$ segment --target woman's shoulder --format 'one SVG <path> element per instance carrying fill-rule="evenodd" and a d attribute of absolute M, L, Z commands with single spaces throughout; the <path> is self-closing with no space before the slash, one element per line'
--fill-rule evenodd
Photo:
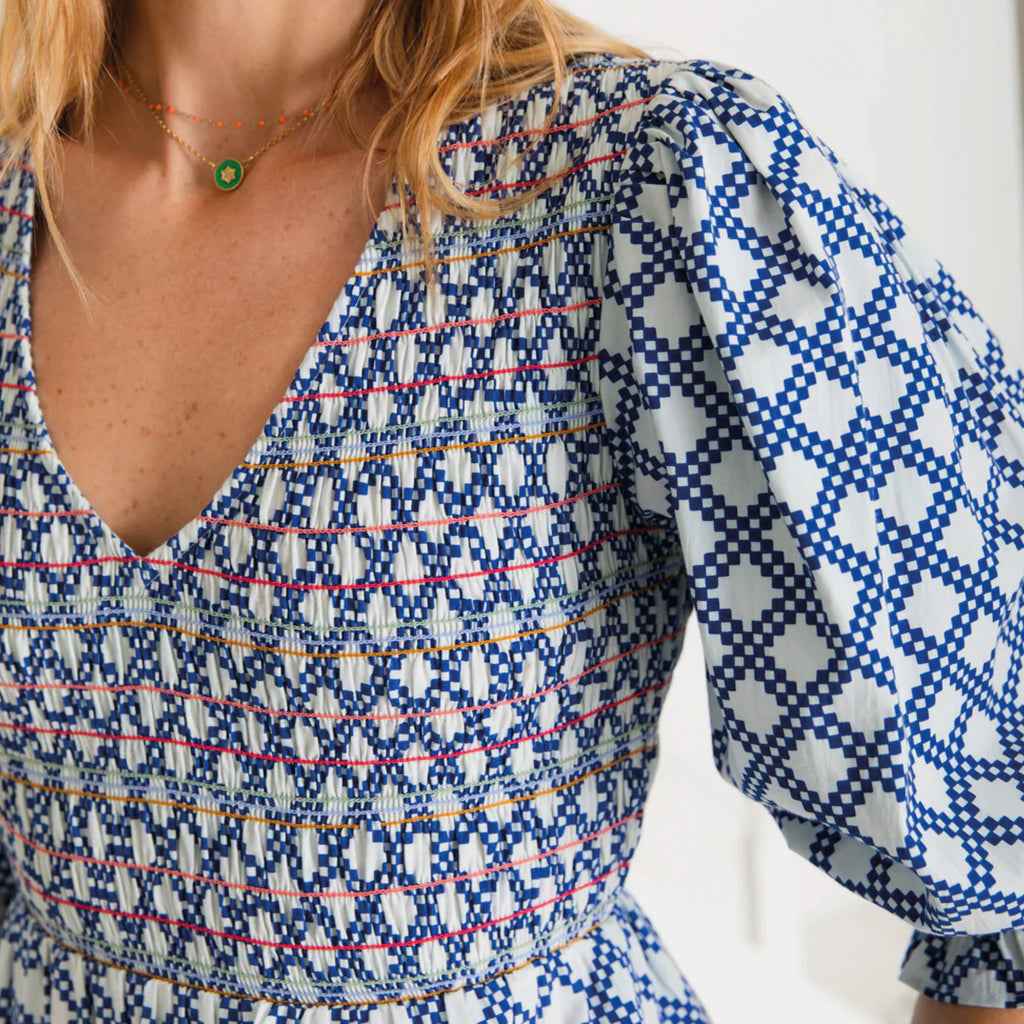
<path fill-rule="evenodd" d="M 480 129 L 484 135 L 502 133 L 514 142 L 521 139 L 526 143 L 542 132 L 562 143 L 580 142 L 626 128 L 636 121 L 642 109 L 657 92 L 661 84 L 688 62 L 647 57 L 624 57 L 609 53 L 596 52 L 573 55 L 568 62 L 561 83 L 557 107 L 549 124 L 556 92 L 554 79 L 547 78 L 527 86 L 481 116 Z"/>
<path fill-rule="evenodd" d="M 552 81 L 535 83 L 484 113 L 472 125 L 476 146 L 482 141 L 503 142 L 507 151 L 548 149 L 554 157 L 571 155 L 574 161 L 607 159 L 631 149 L 642 133 L 661 130 L 674 135 L 688 123 L 707 115 L 721 124 L 756 121 L 768 112 L 792 114 L 792 108 L 773 86 L 754 73 L 721 60 L 701 57 L 681 58 L 632 57 L 598 52 L 573 56 L 567 67 L 556 112 L 550 116 L 556 90 Z M 537 145 L 538 135 L 549 145 Z"/>

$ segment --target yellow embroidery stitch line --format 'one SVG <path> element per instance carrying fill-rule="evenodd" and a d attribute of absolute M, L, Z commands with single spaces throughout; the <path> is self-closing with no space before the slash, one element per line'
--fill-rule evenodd
<path fill-rule="evenodd" d="M 561 239 L 582 234 L 606 232 L 610 229 L 606 225 L 587 227 L 563 231 L 552 235 L 516 246 L 437 259 L 437 264 L 447 264 L 464 261 L 486 258 L 499 255 L 517 253 Z M 399 272 L 426 265 L 425 259 L 394 266 L 355 273 L 354 277 L 369 277 L 382 274 Z"/>
<path fill-rule="evenodd" d="M 297 823 L 199 807 L 178 801 L 168 801 L 107 794 L 85 790 L 78 790 L 29 781 L 0 770 L 0 778 L 22 786 L 44 792 L 100 800 L 108 802 L 163 807 L 223 818 L 302 830 L 355 830 L 363 826 L 357 824 Z M 655 744 L 646 744 L 624 754 L 612 761 L 597 767 L 569 782 L 534 793 L 474 807 L 396 820 L 380 820 L 381 825 L 396 827 L 486 811 L 551 795 L 573 787 L 598 774 L 638 754 L 655 749 Z"/>
<path fill-rule="evenodd" d="M 530 630 L 518 633 L 442 646 L 391 650 L 344 652 L 299 651 L 226 639 L 155 622 L 114 621 L 68 625 L 12 625 L 0 622 L 0 630 L 42 632 L 78 631 L 116 627 L 138 627 L 158 629 L 180 635 L 237 648 L 315 659 L 341 659 L 407 656 L 451 651 L 521 639 L 536 635 L 541 635 L 574 625 L 620 601 L 660 587 L 685 574 L 681 572 L 665 577 L 643 587 L 622 593 L 573 618 L 549 627 Z"/>
<path fill-rule="evenodd" d="M 202 784 L 203 792 L 228 794 L 223 799 L 229 802 L 255 802 L 243 798 L 254 797 L 277 801 L 278 806 L 288 804 L 283 810 L 290 810 L 293 805 L 300 805 L 300 814 L 303 807 L 319 804 L 323 812 L 337 815 L 354 814 L 367 816 L 375 808 L 387 810 L 402 806 L 403 802 L 424 801 L 429 798 L 440 799 L 466 794 L 468 798 L 491 785 L 499 786 L 532 780 L 586 760 L 589 755 L 596 754 L 651 731 L 651 724 L 638 725 L 612 736 L 600 744 L 579 749 L 573 755 L 530 770 L 490 776 L 482 782 L 407 791 L 402 798 L 347 797 L 299 798 L 277 792 L 230 787 L 208 781 Z M 127 772 L 96 768 L 84 768 L 90 775 L 114 779 L 113 786 L 154 784 L 172 787 L 190 780 L 144 772 Z M 38 769 L 53 768 L 53 763 L 25 756 L 0 754 L 0 764 Z M 86 783 L 84 776 L 60 772 L 62 782 Z M 35 770 L 36 775 L 45 774 Z"/>
<path fill-rule="evenodd" d="M 24 449 L 19 449 L 7 447 L 0 447 L 0 453 L 14 454 L 28 456 L 44 456 L 52 453 L 47 449 L 40 450 Z"/>
<path fill-rule="evenodd" d="M 265 896 L 279 896 L 297 900 L 318 900 L 376 898 L 441 888 L 462 882 L 480 879 L 492 874 L 513 871 L 583 846 L 642 817 L 643 811 L 636 811 L 600 829 L 570 841 L 517 859 L 452 876 L 433 877 L 430 881 L 368 890 L 289 890 L 248 884 L 208 875 L 201 875 L 155 865 L 93 857 L 59 851 L 31 839 L 0 813 L 0 827 L 26 847 L 48 859 L 99 868 L 108 868 L 117 871 L 147 873 L 168 878 Z"/>
<path fill-rule="evenodd" d="M 308 468 L 322 466 L 334 466 L 354 464 L 441 452 L 452 451 L 535 440 L 592 430 L 606 426 L 605 421 L 601 421 L 580 426 L 528 435 L 498 438 L 452 445 L 431 446 L 420 449 L 411 449 L 368 456 L 355 456 L 339 459 L 273 463 L 259 463 L 243 462 L 236 468 L 259 469 Z M 51 450 L 23 450 L 7 448 L 0 448 L 0 452 L 29 456 L 39 456 L 52 454 Z M 304 399 L 314 399 L 323 397 L 316 394 L 299 396 Z"/>
<path fill-rule="evenodd" d="M 392 452 L 369 456 L 356 456 L 339 459 L 274 463 L 255 463 L 243 462 L 240 468 L 259 469 L 309 468 L 309 467 L 342 465 L 411 456 L 417 456 L 439 452 L 452 451 L 541 439 L 586 431 L 607 426 L 604 421 L 574 427 L 528 435 L 497 438 L 451 445 L 436 446 Z"/>

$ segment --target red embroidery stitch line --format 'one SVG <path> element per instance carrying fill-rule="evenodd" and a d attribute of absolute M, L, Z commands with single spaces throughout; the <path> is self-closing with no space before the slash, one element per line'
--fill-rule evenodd
<path fill-rule="evenodd" d="M 0 729 L 37 735 L 98 739 L 117 743 L 140 742 L 254 759 L 274 763 L 327 767 L 370 767 L 450 760 L 532 742 L 563 731 L 597 715 L 667 686 L 671 679 L 671 675 L 660 683 L 653 684 L 594 709 L 564 723 L 537 733 L 484 746 L 409 757 L 368 760 L 333 759 L 309 759 L 269 754 L 258 751 L 232 748 L 156 735 L 107 734 L 88 730 L 68 730 L 6 722 L 0 722 Z"/>
<path fill-rule="evenodd" d="M 28 838 L 0 814 L 0 823 L 24 844 L 47 856 L 102 867 L 155 873 L 191 881 L 259 894 L 302 899 L 323 899 L 377 897 L 439 887 L 477 878 L 542 860 L 600 837 L 634 819 L 643 818 L 643 810 L 628 815 L 609 825 L 588 835 L 546 851 L 503 864 L 447 878 L 403 886 L 370 890 L 359 890 L 315 892 L 266 888 L 215 878 L 205 877 L 169 868 L 96 858 L 72 854 L 50 849 Z"/>
<path fill-rule="evenodd" d="M 628 153 L 628 149 L 623 149 L 612 153 L 591 158 L 563 171 L 537 179 L 503 183 L 465 192 L 466 196 L 474 197 L 505 190 L 522 190 L 560 181 L 593 165 L 616 159 Z M 388 211 L 402 207 L 400 203 L 393 203 L 383 207 L 384 211 Z M 415 198 L 410 198 L 407 205 L 415 205 Z"/>
<path fill-rule="evenodd" d="M 481 513 L 436 520 L 417 520 L 365 526 L 349 526 L 321 528 L 286 527 L 272 524 L 254 523 L 217 517 L 201 516 L 196 520 L 221 525 L 288 534 L 305 535 L 331 535 L 358 534 L 454 525 L 500 518 L 512 518 L 554 509 L 621 486 L 621 482 L 614 481 L 590 489 L 577 495 L 557 501 L 513 510 Z"/>
<path fill-rule="evenodd" d="M 648 647 L 655 646 L 676 638 L 685 632 L 684 626 L 610 656 L 546 689 L 497 701 L 465 706 L 457 705 L 449 708 L 417 712 L 404 712 L 387 715 L 373 714 L 335 714 L 271 709 L 206 695 L 143 684 L 108 685 L 60 683 L 26 683 L 0 682 L 0 688 L 21 691 L 37 691 L 50 690 L 66 692 L 72 691 L 121 693 L 126 692 L 151 692 L 161 695 L 229 707 L 249 713 L 281 717 L 333 721 L 399 721 L 443 717 L 455 714 L 468 714 L 536 700 L 569 686 L 592 673 L 633 655 Z"/>
<path fill-rule="evenodd" d="M 440 583 L 537 568 L 553 564 L 581 554 L 599 545 L 622 537 L 664 531 L 664 527 L 659 525 L 646 525 L 614 532 L 598 538 L 581 547 L 535 562 L 503 566 L 444 576 L 341 584 L 302 584 L 289 581 L 276 581 L 223 573 L 216 570 L 165 559 L 138 559 L 151 565 L 172 567 L 200 575 L 210 575 L 230 582 L 281 587 L 285 589 L 308 591 L 338 591 L 372 589 Z M 50 563 L 26 564 L 16 567 L 31 568 L 51 568 Z M 86 563 L 73 563 L 69 566 L 55 566 L 64 568 Z M 120 560 L 134 560 L 119 555 Z M 8 564 L 0 561 L 0 568 Z"/>
<path fill-rule="evenodd" d="M 551 369 L 562 368 L 594 361 L 598 358 L 597 354 L 577 359 L 547 364 L 535 364 L 441 377 L 419 381 L 402 382 L 377 388 L 359 389 L 347 392 L 319 393 L 283 397 L 281 404 L 328 398 L 345 398 L 380 392 L 445 383 L 451 381 L 475 379 L 534 369 Z M 389 332 L 352 339 L 322 340 L 315 343 L 317 347 L 339 346 L 436 332 L 440 330 L 497 323 L 506 320 L 551 313 L 571 312 L 599 304 L 603 301 L 599 298 L 568 306 L 534 309 L 505 314 L 490 318 L 481 318 Z M 36 389 L 29 385 L 0 382 L 0 386 L 35 393 Z M 28 340 L 26 336 L 4 335 L 0 333 L 0 337 Z"/>
<path fill-rule="evenodd" d="M 305 400 L 344 399 L 380 393 L 385 393 L 414 388 L 432 386 L 466 380 L 488 379 L 504 375 L 526 372 L 532 370 L 547 370 L 565 368 L 589 363 L 597 360 L 599 356 L 595 354 L 576 359 L 544 364 L 529 364 L 483 371 L 449 375 L 419 380 L 338 392 L 326 392 L 288 397 L 288 402 L 297 402 Z"/>
<path fill-rule="evenodd" d="M 509 320 L 518 319 L 529 316 L 556 313 L 572 312 L 602 304 L 603 298 L 596 298 L 564 306 L 535 308 L 511 312 L 490 317 L 469 319 L 379 333 L 355 338 L 318 340 L 317 346 L 344 346 L 376 341 L 407 337 L 464 327 L 492 325 Z"/>
<path fill-rule="evenodd" d="M 459 150 L 487 147 L 535 135 L 549 135 L 584 127 L 612 114 L 643 104 L 651 103 L 656 94 L 623 103 L 601 111 L 588 118 L 547 128 L 529 129 L 490 139 L 450 144 L 439 148 L 440 153 Z"/>
<path fill-rule="evenodd" d="M 370 659 L 383 656 L 394 657 L 486 646 L 568 628 L 598 613 L 616 602 L 647 591 L 686 574 L 684 569 L 650 584 L 639 587 L 632 591 L 621 592 L 580 614 L 543 629 L 530 629 L 517 633 L 427 648 L 421 647 L 340 653 L 322 652 L 265 646 L 191 631 L 163 623 L 115 620 L 111 621 L 59 626 L 43 625 L 32 627 L 0 622 L 0 628 L 16 631 L 35 629 L 66 632 L 117 627 L 146 628 L 163 630 L 209 642 L 259 651 L 267 651 L 284 656 L 311 658 L 355 658 Z"/>
<path fill-rule="evenodd" d="M 262 947 L 320 952 L 353 951 L 405 948 L 470 934 L 505 923 L 526 914 L 532 913 L 595 885 L 628 866 L 630 860 L 624 860 L 606 872 L 569 890 L 564 891 L 549 899 L 528 907 L 521 908 L 506 916 L 454 931 L 391 943 L 325 945 L 275 942 L 214 930 L 201 925 L 148 914 L 96 907 L 47 893 L 29 881 L 17 864 L 12 865 L 26 887 L 46 900 L 82 911 L 180 927 L 213 937 Z"/>
<path fill-rule="evenodd" d="M 277 581 L 224 573 L 172 560 L 127 556 L 108 556 L 66 563 L 37 563 L 0 561 L 0 567 L 7 568 L 48 570 L 77 568 L 98 564 L 136 562 L 157 566 L 171 567 L 201 575 L 210 575 L 226 581 L 307 591 L 341 591 L 430 584 L 531 569 L 556 563 L 581 554 L 601 544 L 625 536 L 664 531 L 664 526 L 646 525 L 614 532 L 595 539 L 582 547 L 532 563 L 523 563 L 443 576 L 344 584 L 301 584 L 288 581 Z"/>
<path fill-rule="evenodd" d="M 257 523 L 210 516 L 198 516 L 196 521 L 254 530 L 306 536 L 320 535 L 329 536 L 382 532 L 455 525 L 463 523 L 484 521 L 492 519 L 513 518 L 551 510 L 621 486 L 621 482 L 614 481 L 594 488 L 575 496 L 551 503 L 506 511 L 482 513 L 439 520 L 420 520 L 365 526 L 315 528 L 289 527 L 273 524 Z M 29 518 L 48 517 L 63 517 L 89 515 L 90 509 L 40 511 L 0 508 L 0 515 Z"/>
<path fill-rule="evenodd" d="M 371 1007 L 420 1001 L 460 992 L 470 988 L 485 984 L 514 973 L 532 964 L 546 954 L 537 953 L 521 963 L 484 978 L 458 986 L 429 992 L 360 1001 L 302 1001 L 263 995 L 258 996 L 259 1001 L 282 1005 L 308 1007 Z M 222 998 L 248 1000 L 255 998 L 251 992 L 238 993 L 182 980 L 180 977 L 170 978 L 144 970 L 137 964 L 131 967 L 105 959 L 83 950 L 51 934 L 49 930 L 37 919 L 36 924 L 56 945 L 103 967 L 129 974 L 188 989 L 212 994 Z M 549 948 L 548 953 L 558 952 L 586 938 L 603 924 L 601 919 L 590 925 L 574 938 Z"/>
<path fill-rule="evenodd" d="M 472 196 L 484 195 L 499 191 L 525 189 L 561 180 L 590 166 L 619 158 L 627 154 L 629 149 L 623 149 L 612 153 L 591 158 L 577 165 L 562 172 L 531 181 L 524 181 L 496 184 L 480 189 L 471 191 L 465 194 Z"/>

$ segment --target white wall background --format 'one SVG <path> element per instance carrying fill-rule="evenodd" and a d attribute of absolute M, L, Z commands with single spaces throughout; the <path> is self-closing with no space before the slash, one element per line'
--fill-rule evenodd
<path fill-rule="evenodd" d="M 1014 0 L 678 0 L 563 0 L 564 7 L 660 55 L 723 60 L 765 78 L 786 96 L 806 123 L 844 158 L 860 181 L 882 195 L 958 280 L 1016 363 L 1024 365 L 1024 124 L 1020 63 L 1024 45 Z M 662 754 L 641 843 L 628 882 L 718 1024 L 908 1023 L 915 994 L 895 979 L 910 929 L 836 885 L 788 851 L 765 812 L 734 792 L 713 773 L 699 638 L 691 628 L 662 721 Z"/>

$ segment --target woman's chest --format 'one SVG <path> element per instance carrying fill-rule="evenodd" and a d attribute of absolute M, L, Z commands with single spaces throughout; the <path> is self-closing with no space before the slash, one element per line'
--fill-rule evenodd
<path fill-rule="evenodd" d="M 444 852 L 458 827 L 471 837 L 490 826 L 464 815 L 521 806 L 524 837 L 567 823 L 614 843 L 606 863 L 620 863 L 629 852 L 609 829 L 631 826 L 653 754 L 653 725 L 679 643 L 684 571 L 673 536 L 661 526 L 633 523 L 612 456 L 599 387 L 598 342 L 607 218 L 598 181 L 559 193 L 496 225 L 459 225 L 437 240 L 437 288 L 430 302 L 414 255 L 401 251 L 396 214 L 383 217 L 333 309 L 251 447 L 199 514 L 142 559 L 120 540 L 63 468 L 43 421 L 32 364 L 24 217 L 0 215 L 0 242 L 13 251 L 0 282 L 0 593 L 0 735 L 20 774 L 0 797 L 10 820 L 61 821 L 35 805 L 12 811 L 22 791 L 59 793 L 71 817 L 86 801 L 102 801 L 115 847 L 152 811 L 150 835 L 197 835 L 204 849 L 221 849 L 224 822 L 246 821 L 245 849 L 279 851 L 291 878 L 309 876 L 309 829 L 329 824 L 347 847 L 322 854 L 345 877 L 373 877 L 378 849 L 399 851 L 384 862 L 399 866 L 428 829 Z M 32 208 L 16 190 L 7 206 L 30 218 Z M 232 885 L 242 877 L 221 865 L 209 871 Z M 396 839 L 377 828 L 382 819 L 403 830 Z M 79 903 L 90 881 L 65 889 Z M 409 883 L 381 874 L 380 885 Z"/>
<path fill-rule="evenodd" d="M 532 222 L 529 236 L 515 225 L 476 237 L 468 259 L 465 229 L 438 241 L 437 285 L 431 301 L 417 265 L 400 249 L 397 216 L 383 215 L 339 294 L 316 296 L 288 273 L 247 273 L 240 313 L 205 307 L 203 323 L 171 294 L 189 280 L 183 265 L 162 285 L 167 322 L 158 322 L 132 299 L 123 323 L 63 324 L 58 281 L 40 293 L 40 265 L 31 269 L 34 317 L 28 317 L 29 274 L 9 279 L 4 310 L 5 404 L 3 422 L 10 444 L 4 459 L 5 549 L 34 562 L 66 565 L 61 588 L 75 590 L 74 576 L 117 586 L 114 561 L 150 577 L 149 588 L 211 608 L 237 596 L 241 615 L 329 629 L 352 623 L 408 621 L 435 607 L 467 613 L 577 587 L 581 572 L 605 576 L 623 556 L 596 534 L 617 535 L 625 516 L 604 435 L 595 346 L 603 243 L 597 223 L 565 244 L 560 216 Z M 38 595 L 46 582 L 20 573 L 10 584 Z M 132 521 L 151 532 L 135 550 L 125 542 Z M 290 329 L 314 307 L 320 307 L 302 332 Z M 93 476 L 71 465 L 76 449 Z M 99 504 L 109 494 L 108 509 L 126 509 L 121 521 Z M 150 497 L 146 507 L 131 506 L 140 494 Z M 240 277 L 227 258 L 225 275 Z M 106 350 L 108 333 L 121 339 Z"/>
<path fill-rule="evenodd" d="M 297 375 L 314 363 L 315 344 L 359 258 L 370 226 L 352 186 L 301 202 L 283 202 L 278 210 L 255 204 L 235 212 L 227 209 L 237 196 L 217 197 L 222 207 L 209 209 L 209 219 L 162 212 L 140 197 L 118 200 L 100 190 L 75 189 L 73 182 L 61 208 L 60 222 L 78 270 L 98 296 L 89 308 L 82 302 L 45 231 L 35 231 L 31 278 L 31 359 L 36 395 L 51 443 L 63 465 L 100 518 L 137 554 L 152 552 L 194 517 L 245 457 Z"/>
<path fill-rule="evenodd" d="M 7 560 L 0 578 L 0 608 L 18 627 L 5 654 L 10 678 L 34 679 L 49 672 L 190 688 L 251 706 L 374 709 L 383 697 L 400 707 L 428 706 L 446 686 L 502 701 L 520 691 L 545 660 L 570 675 L 584 671 L 586 648 L 626 641 L 638 629 L 637 601 L 651 602 L 644 628 L 667 623 L 665 591 L 681 579 L 663 530 L 631 524 L 606 440 L 595 347 L 600 277 L 582 272 L 600 260 L 598 232 L 580 236 L 594 247 L 578 273 L 568 273 L 579 253 L 551 263 L 540 247 L 481 240 L 478 260 L 458 259 L 456 245 L 438 248 L 442 303 L 430 304 L 387 232 L 378 231 L 287 391 L 271 412 L 259 439 L 200 513 L 144 559 L 136 558 L 74 485 L 49 441 L 30 372 L 24 281 L 10 280 L 3 310 L 3 417 L 7 451 L 0 460 L 0 541 Z M 295 736 L 266 734 L 265 741 L 293 757 Z M 347 733 L 334 732 L 316 742 L 348 744 Z M 210 728 L 197 720 L 181 730 Z M 559 228 L 540 224 L 545 238 Z M 137 714 L 125 703 L 116 714 Z"/>

